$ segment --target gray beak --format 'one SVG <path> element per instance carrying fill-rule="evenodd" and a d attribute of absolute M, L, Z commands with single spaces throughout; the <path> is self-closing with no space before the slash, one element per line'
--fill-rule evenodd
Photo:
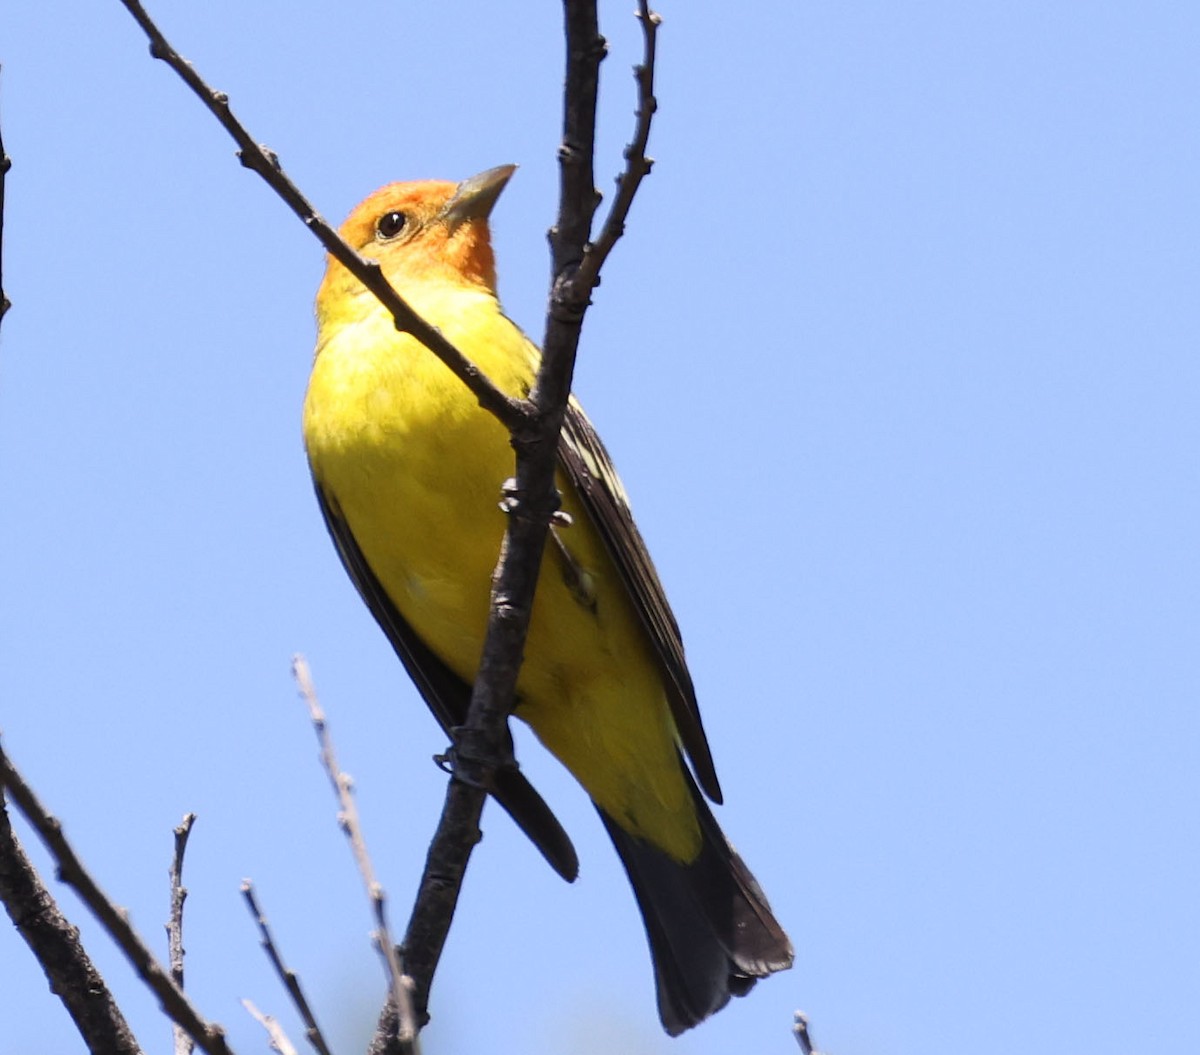
<path fill-rule="evenodd" d="M 442 210 L 442 216 L 452 231 L 461 224 L 472 219 L 486 219 L 490 214 L 500 194 L 518 166 L 509 164 L 500 166 L 484 171 L 460 183 L 454 195 Z"/>

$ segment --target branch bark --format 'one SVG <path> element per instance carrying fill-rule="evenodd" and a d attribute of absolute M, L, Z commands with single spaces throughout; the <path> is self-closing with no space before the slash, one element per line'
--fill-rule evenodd
<path fill-rule="evenodd" d="M 184 969 L 185 951 L 183 941 L 183 911 L 188 891 L 183 885 L 183 863 L 188 840 L 196 818 L 195 813 L 189 813 L 184 816 L 180 825 L 174 829 L 174 850 L 169 874 L 170 880 L 170 908 L 166 930 L 168 938 L 169 965 L 172 979 L 181 991 L 184 987 Z M 194 1041 L 186 1029 L 175 1023 L 173 1029 L 175 1055 L 193 1055 Z"/>
<path fill-rule="evenodd" d="M 801 1011 L 796 1011 L 794 1015 L 793 1034 L 803 1055 L 823 1055 L 814 1046 L 809 1033 L 809 1022 L 807 1016 Z"/>
<path fill-rule="evenodd" d="M 91 1052 L 118 1055 L 142 1055 L 141 1049 L 105 983 L 80 942 L 78 930 L 65 918 L 21 847 L 0 794 L 0 897 L 10 918 L 47 976 L 52 992 L 59 997 Z M 0 793 L 5 783 L 0 773 Z"/>

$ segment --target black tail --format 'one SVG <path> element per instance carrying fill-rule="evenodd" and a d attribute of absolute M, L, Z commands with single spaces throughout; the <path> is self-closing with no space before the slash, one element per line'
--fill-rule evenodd
<path fill-rule="evenodd" d="M 699 857 L 690 864 L 681 864 L 646 842 L 624 831 L 601 810 L 600 814 L 627 871 L 644 921 L 655 970 L 660 1018 L 668 1034 L 677 1035 L 721 1009 L 733 995 L 745 995 L 759 978 L 790 967 L 794 958 L 791 943 L 774 916 L 755 879 L 724 836 L 693 782 L 692 791 L 701 826 L 703 843 Z"/>
<path fill-rule="evenodd" d="M 578 876 L 578 859 L 570 839 L 544 800 L 520 772 L 514 768 L 500 768 L 495 774 L 491 793 L 540 851 L 557 873 L 569 882 L 573 882 Z M 511 753 L 511 739 L 508 747 Z"/>

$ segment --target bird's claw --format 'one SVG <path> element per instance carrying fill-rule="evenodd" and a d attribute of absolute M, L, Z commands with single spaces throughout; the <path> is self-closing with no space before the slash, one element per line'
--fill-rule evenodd
<path fill-rule="evenodd" d="M 510 515 L 521 515 L 524 498 L 523 493 L 517 483 L 516 479 L 510 477 L 503 482 L 501 486 L 502 497 L 498 505 L 501 511 Z M 552 495 L 553 510 L 549 514 L 549 522 L 551 526 L 568 527 L 572 525 L 573 519 L 570 514 L 561 509 L 562 494 L 556 488 Z"/>

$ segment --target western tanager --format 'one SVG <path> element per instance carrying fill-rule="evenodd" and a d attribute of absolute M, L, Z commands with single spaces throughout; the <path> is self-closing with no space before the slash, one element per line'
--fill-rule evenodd
<path fill-rule="evenodd" d="M 655 968 L 660 1016 L 668 1033 L 683 1032 L 749 989 L 757 978 L 791 966 L 793 949 L 749 871 L 721 833 L 696 783 L 717 803 L 721 795 L 674 617 L 607 453 L 578 403 L 571 400 L 562 434 L 557 485 L 572 523 L 550 529 L 514 711 L 577 778 L 592 798 L 629 875 L 645 924 Z M 504 527 L 499 488 L 513 472 L 513 455 L 506 430 L 438 359 L 411 336 L 397 332 L 390 314 L 332 257 L 315 301 L 319 338 L 304 410 L 304 437 L 320 506 L 346 569 L 445 731 L 463 723 L 484 637 L 490 581 Z M 379 261 L 392 286 L 503 390 L 516 397 L 529 394 L 540 352 L 500 308 L 487 218 L 514 168 L 504 165 L 462 182 L 402 182 L 382 188 L 356 207 L 340 231 L 356 250 Z M 492 792 L 564 878 L 574 879 L 578 867 L 571 843 L 542 799 L 514 767 L 499 773 Z"/>

